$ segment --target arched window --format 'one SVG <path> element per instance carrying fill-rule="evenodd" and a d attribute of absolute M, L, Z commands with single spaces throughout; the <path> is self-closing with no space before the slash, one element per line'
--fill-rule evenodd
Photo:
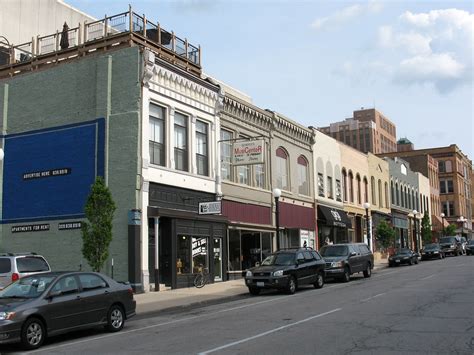
<path fill-rule="evenodd" d="M 376 195 L 375 178 L 373 177 L 371 177 L 371 193 L 372 205 L 376 206 Z"/>
<path fill-rule="evenodd" d="M 298 190 L 299 194 L 305 195 L 308 196 L 310 195 L 309 190 L 309 186 L 308 173 L 309 165 L 307 159 L 302 155 L 300 156 L 299 156 L 297 161 L 298 175 Z"/>
<path fill-rule="evenodd" d="M 347 181 L 347 173 L 345 169 L 343 169 L 342 172 L 343 177 L 342 181 L 343 189 L 343 201 L 346 202 L 348 201 Z"/>
<path fill-rule="evenodd" d="M 398 183 L 395 184 L 396 201 L 396 205 L 399 206 L 400 206 L 400 192 Z"/>
<path fill-rule="evenodd" d="M 362 204 L 361 187 L 361 179 L 359 174 L 356 175 L 357 187 L 357 202 L 358 204 Z"/>
<path fill-rule="evenodd" d="M 368 202 L 369 201 L 368 198 L 368 182 L 366 177 L 364 177 L 364 202 Z"/>
<path fill-rule="evenodd" d="M 389 197 L 388 188 L 388 184 L 386 181 L 384 185 L 385 191 L 385 208 L 389 208 Z"/>
<path fill-rule="evenodd" d="M 393 181 L 391 181 L 391 203 L 394 204 L 395 204 L 395 193 Z"/>
<path fill-rule="evenodd" d="M 379 201 L 379 207 L 382 207 L 383 206 L 382 197 L 382 183 L 380 179 L 378 181 L 378 194 L 379 198 L 378 203 Z"/>
<path fill-rule="evenodd" d="M 349 190 L 349 202 L 354 203 L 354 199 L 353 182 L 353 175 L 351 171 L 350 171 L 348 176 L 349 178 L 348 186 Z"/>
<path fill-rule="evenodd" d="M 280 147 L 276 151 L 276 186 L 281 189 L 288 191 L 289 189 L 289 183 L 288 174 L 289 170 L 288 165 L 288 154 L 284 148 Z"/>

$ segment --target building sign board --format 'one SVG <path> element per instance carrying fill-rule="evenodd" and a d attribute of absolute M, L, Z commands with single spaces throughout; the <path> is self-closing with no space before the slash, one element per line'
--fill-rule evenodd
<path fill-rule="evenodd" d="M 199 203 L 199 213 L 200 215 L 213 214 L 220 214 L 221 212 L 221 201 L 213 201 L 211 202 L 205 202 Z"/>
<path fill-rule="evenodd" d="M 81 229 L 82 227 L 82 222 L 78 221 L 73 221 L 75 222 L 71 222 L 59 223 L 58 226 L 58 230 L 66 230 Z"/>
<path fill-rule="evenodd" d="M 47 231 L 51 228 L 49 224 L 33 224 L 31 225 L 27 225 L 13 226 L 11 227 L 11 231 L 12 233 L 31 232 L 43 231 Z"/>
<path fill-rule="evenodd" d="M 23 180 L 29 180 L 41 178 L 53 177 L 72 174 L 71 173 L 71 168 L 60 168 L 56 169 L 46 170 L 43 171 L 27 172 L 23 174 Z"/>
<path fill-rule="evenodd" d="M 256 140 L 240 142 L 234 142 L 233 146 L 232 155 L 232 164 L 236 166 L 242 165 L 259 164 L 264 164 L 264 159 L 265 143 L 263 139 L 259 139 L 261 140 Z"/>

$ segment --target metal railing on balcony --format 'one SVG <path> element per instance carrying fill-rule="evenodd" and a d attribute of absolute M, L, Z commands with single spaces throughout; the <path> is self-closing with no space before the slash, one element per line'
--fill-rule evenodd
<path fill-rule="evenodd" d="M 14 46 L 5 42 L 0 39 L 0 67 L 7 64 L 12 64 L 26 62 L 40 56 L 83 46 L 91 42 L 101 39 L 106 39 L 111 36 L 123 33 L 131 33 L 143 37 L 147 40 L 169 51 L 179 57 L 197 66 L 201 66 L 201 49 L 188 43 L 187 39 L 182 39 L 178 37 L 172 32 L 167 31 L 160 27 L 159 23 L 154 23 L 148 20 L 145 16 L 141 16 L 133 12 L 130 6 L 129 11 L 116 15 L 110 16 L 106 16 L 102 19 L 89 23 L 85 22 L 76 27 L 52 34 L 34 38 L 29 42 Z"/>

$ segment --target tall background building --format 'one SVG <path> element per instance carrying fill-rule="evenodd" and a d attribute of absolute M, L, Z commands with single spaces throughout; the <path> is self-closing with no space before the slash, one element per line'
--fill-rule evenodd
<path fill-rule="evenodd" d="M 353 117 L 339 122 L 331 123 L 329 127 L 323 127 L 319 128 L 320 131 L 356 149 L 365 153 L 369 152 L 377 154 L 397 151 L 396 128 L 395 124 L 392 122 L 379 111 L 374 108 L 370 109 L 361 109 L 353 112 Z"/>

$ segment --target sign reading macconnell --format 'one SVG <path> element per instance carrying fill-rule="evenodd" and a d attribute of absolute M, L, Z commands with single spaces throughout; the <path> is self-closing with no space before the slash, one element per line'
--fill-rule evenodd
<path fill-rule="evenodd" d="M 59 169 L 43 170 L 45 171 L 28 172 L 23 174 L 23 180 L 29 180 L 43 178 L 60 176 L 67 175 L 71 174 L 71 168 L 57 168 Z"/>
<path fill-rule="evenodd" d="M 240 142 L 236 142 L 233 144 L 232 161 L 233 165 L 264 164 L 264 150 L 265 143 L 263 139 L 259 140 L 256 140 Z"/>
<path fill-rule="evenodd" d="M 33 224 L 35 225 L 30 225 L 12 226 L 11 228 L 11 232 L 13 233 L 30 232 L 43 231 L 47 231 L 51 228 L 49 224 Z"/>

